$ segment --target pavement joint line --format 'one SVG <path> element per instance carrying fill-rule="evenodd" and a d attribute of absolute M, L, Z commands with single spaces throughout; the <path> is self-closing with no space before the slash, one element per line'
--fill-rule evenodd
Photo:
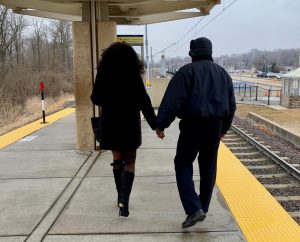
<path fill-rule="evenodd" d="M 176 147 L 172 148 L 157 148 L 159 147 L 155 148 L 157 147 L 151 148 L 145 148 L 143 147 L 138 149 L 146 149 L 144 150 L 148 149 L 151 150 L 151 149 L 160 150 L 172 149 L 176 150 Z"/>
<path fill-rule="evenodd" d="M 141 178 L 156 177 L 175 177 L 175 172 L 174 175 L 135 175 L 136 178 Z M 86 179 L 93 178 L 106 178 L 113 177 L 113 175 L 101 175 L 103 176 L 99 175 L 101 176 L 87 176 Z M 195 177 L 199 177 L 201 175 L 197 174 L 192 175 Z"/>
<path fill-rule="evenodd" d="M 237 233 L 235 232 L 240 231 L 239 229 L 233 230 L 215 230 L 195 231 L 190 231 L 187 229 L 182 231 L 177 232 L 173 231 L 162 231 L 142 232 L 138 232 L 134 231 L 130 232 L 106 232 L 98 233 L 94 232 L 88 233 L 55 233 L 47 234 L 47 236 L 70 236 L 74 235 L 78 236 L 95 235 L 141 235 L 146 234 L 144 235 L 151 234 L 174 234 L 193 233 L 199 234 L 210 233 Z"/>
<path fill-rule="evenodd" d="M 175 172 L 174 175 L 136 175 L 135 173 L 135 177 L 171 177 L 175 176 Z M 113 177 L 113 173 L 112 175 L 107 175 L 91 176 L 86 177 L 89 178 L 93 178 L 104 177 L 102 178 L 109 177 Z"/>
<path fill-rule="evenodd" d="M 26 237 L 29 235 L 27 234 L 18 234 L 14 235 L 0 235 L 0 238 L 4 238 L 15 237 Z"/>
<path fill-rule="evenodd" d="M 59 218 L 78 190 L 85 178 L 96 162 L 99 157 L 101 153 L 102 152 L 92 152 L 94 153 L 90 156 L 88 158 L 85 162 L 83 166 L 78 170 L 78 172 L 68 187 L 61 195 L 60 200 L 59 198 L 48 215 L 48 219 L 46 216 L 40 224 L 32 234 L 30 238 L 29 236 L 25 241 L 43 241 L 46 237 L 48 233 Z M 86 170 L 84 172 L 84 177 L 80 178 L 78 182 L 74 182 L 76 177 L 82 170 Z M 74 186 L 73 188 L 71 187 Z M 68 190 L 69 187 L 69 192 Z"/>
<path fill-rule="evenodd" d="M 52 150 L 48 150 L 50 149 L 44 150 L 40 149 L 37 151 L 45 152 L 49 152 L 64 151 L 76 153 L 76 154 L 84 156 L 88 156 L 90 154 L 79 152 L 77 150 L 71 149 L 66 149 Z M 37 150 L 32 150 L 28 149 L 24 150 L 18 150 L 20 149 L 16 150 L 10 149 L 5 149 L 0 151 L 2 154 L 2 152 L 11 153 L 20 153 L 18 152 L 27 153 L 25 152 L 32 153 L 30 152 L 35 151 Z"/>
<path fill-rule="evenodd" d="M 32 178 L 28 177 L 27 179 L 27 177 L 21 178 L 0 178 L 0 181 L 13 180 L 36 180 L 51 179 L 70 179 L 73 177 L 69 176 L 71 177 L 42 177 Z"/>
<path fill-rule="evenodd" d="M 70 181 L 68 183 L 61 193 L 58 196 L 55 200 L 51 205 L 42 218 L 33 230 L 29 235 L 28 237 L 29 237 L 30 237 L 33 232 L 39 225 L 47 215 L 53 207 L 55 204 L 65 191 L 72 182 L 81 169 L 90 157 L 89 155 L 84 161 L 83 163 L 77 171 L 73 177 L 71 177 Z M 25 240 L 26 242 L 28 238 L 27 239 Z"/>
<path fill-rule="evenodd" d="M 84 161 L 73 177 L 72 177 L 68 183 L 62 191 L 51 205 L 47 210 L 41 219 L 34 228 L 28 236 L 27 234 L 27 239 L 26 237 L 25 241 L 42 241 L 37 239 L 36 240 L 36 235 L 37 232 L 39 228 L 53 209 L 57 204 L 59 200 L 60 200 L 67 190 L 71 186 L 77 175 L 84 166 L 88 161 L 91 157 L 93 155 L 89 155 Z M 66 204 L 65 204 L 60 212 L 58 217 L 65 207 Z M 35 236 L 35 237 L 33 240 L 30 239 L 33 237 Z M 39 239 L 40 238 L 42 237 L 38 235 Z M 51 227 L 53 226 L 51 223 Z M 96 157 L 98 157 L 97 155 Z M 56 222 L 56 219 L 55 220 Z"/>
<path fill-rule="evenodd" d="M 48 228 L 47 231 L 44 231 L 43 235 L 40 241 L 43 241 L 60 216 L 67 206 L 71 201 L 74 196 L 80 187 L 82 183 L 86 177 L 93 167 L 99 157 L 102 153 L 101 151 L 99 152 L 93 152 L 93 153 L 86 161 L 87 164 L 90 157 L 91 159 L 91 161 L 89 165 L 88 165 L 83 177 L 80 180 L 78 184 L 75 188 L 72 193 L 67 199 L 67 200 L 59 210 L 57 215 Z M 78 175 L 81 170 L 82 172 L 81 168 L 78 172 Z M 34 238 L 33 241 L 36 241 Z"/>
<path fill-rule="evenodd" d="M 30 152 L 34 151 L 47 152 L 55 152 L 60 151 L 58 152 L 65 151 L 74 151 L 74 149 L 68 149 L 62 150 L 64 149 L 60 149 L 54 150 L 56 149 L 51 150 L 49 149 L 45 150 L 39 149 L 23 149 L 25 150 L 17 149 L 13 149 L 1 150 L 1 148 L 0 149 L 1 151 L 0 152 L 11 152 L 15 153 L 22 152 Z M 82 155 L 84 155 L 83 153 Z"/>

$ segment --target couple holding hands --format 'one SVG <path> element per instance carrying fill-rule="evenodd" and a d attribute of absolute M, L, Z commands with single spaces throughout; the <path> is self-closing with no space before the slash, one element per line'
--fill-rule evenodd
<path fill-rule="evenodd" d="M 202 37 L 191 41 L 189 54 L 192 59 L 192 63 L 183 66 L 170 81 L 156 116 L 149 97 L 145 89 L 141 75 L 143 71 L 143 65 L 132 47 L 124 43 L 114 43 L 103 51 L 91 97 L 92 102 L 96 105 L 101 106 L 101 122 L 102 128 L 100 141 L 101 149 L 111 150 L 113 157 L 112 167 L 118 196 L 117 201 L 120 216 L 129 217 L 129 199 L 134 179 L 135 169 L 136 151 L 142 142 L 141 133 L 141 123 L 140 112 L 141 110 L 150 127 L 155 130 L 159 138 L 164 139 L 164 131 L 177 117 L 181 120 L 179 126 L 180 132 L 174 161 L 177 185 L 181 201 L 187 217 L 182 224 L 182 228 L 188 228 L 205 219 L 209 206 L 216 178 L 217 154 L 220 140 L 226 133 L 230 127 L 236 108 L 233 86 L 231 78 L 225 70 L 213 62 L 212 55 L 212 44 L 209 39 Z M 200 194 L 196 194 L 193 178 L 193 162 L 198 156 L 200 175 Z"/>

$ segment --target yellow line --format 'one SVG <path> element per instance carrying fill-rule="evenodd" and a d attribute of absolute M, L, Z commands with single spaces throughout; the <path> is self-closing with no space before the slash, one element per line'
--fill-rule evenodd
<path fill-rule="evenodd" d="M 241 163 L 227 147 L 222 143 L 220 146 L 218 158 L 218 169 L 217 184 L 246 239 L 250 242 L 289 242 L 296 241 L 300 242 L 300 228 L 298 225 L 282 207 L 276 200 Z"/>
<path fill-rule="evenodd" d="M 73 108 L 67 108 L 63 110 L 55 113 L 46 117 L 46 121 L 49 122 L 45 124 L 41 124 L 42 120 L 42 119 L 21 127 L 8 133 L 1 136 L 0 137 L 0 149 L 1 149 L 17 141 L 42 128 L 47 126 L 52 123 L 74 112 L 76 110 Z"/>

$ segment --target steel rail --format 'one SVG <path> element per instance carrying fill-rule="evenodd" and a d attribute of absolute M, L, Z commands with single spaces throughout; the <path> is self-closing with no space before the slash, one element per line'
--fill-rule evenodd
<path fill-rule="evenodd" d="M 257 141 L 244 132 L 235 125 L 232 125 L 231 128 L 232 130 L 245 139 L 254 146 L 262 152 L 273 161 L 275 162 L 292 175 L 298 180 L 300 181 L 300 171 L 295 168 L 288 163 L 266 147 L 261 144 Z"/>

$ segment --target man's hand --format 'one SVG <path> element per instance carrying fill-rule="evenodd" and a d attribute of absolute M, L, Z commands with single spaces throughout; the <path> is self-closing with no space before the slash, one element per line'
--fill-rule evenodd
<path fill-rule="evenodd" d="M 221 141 L 225 136 L 225 134 L 223 132 L 221 135 Z"/>
<path fill-rule="evenodd" d="M 157 128 L 155 130 L 158 137 L 162 139 L 165 137 L 164 132 L 162 131 Z"/>

